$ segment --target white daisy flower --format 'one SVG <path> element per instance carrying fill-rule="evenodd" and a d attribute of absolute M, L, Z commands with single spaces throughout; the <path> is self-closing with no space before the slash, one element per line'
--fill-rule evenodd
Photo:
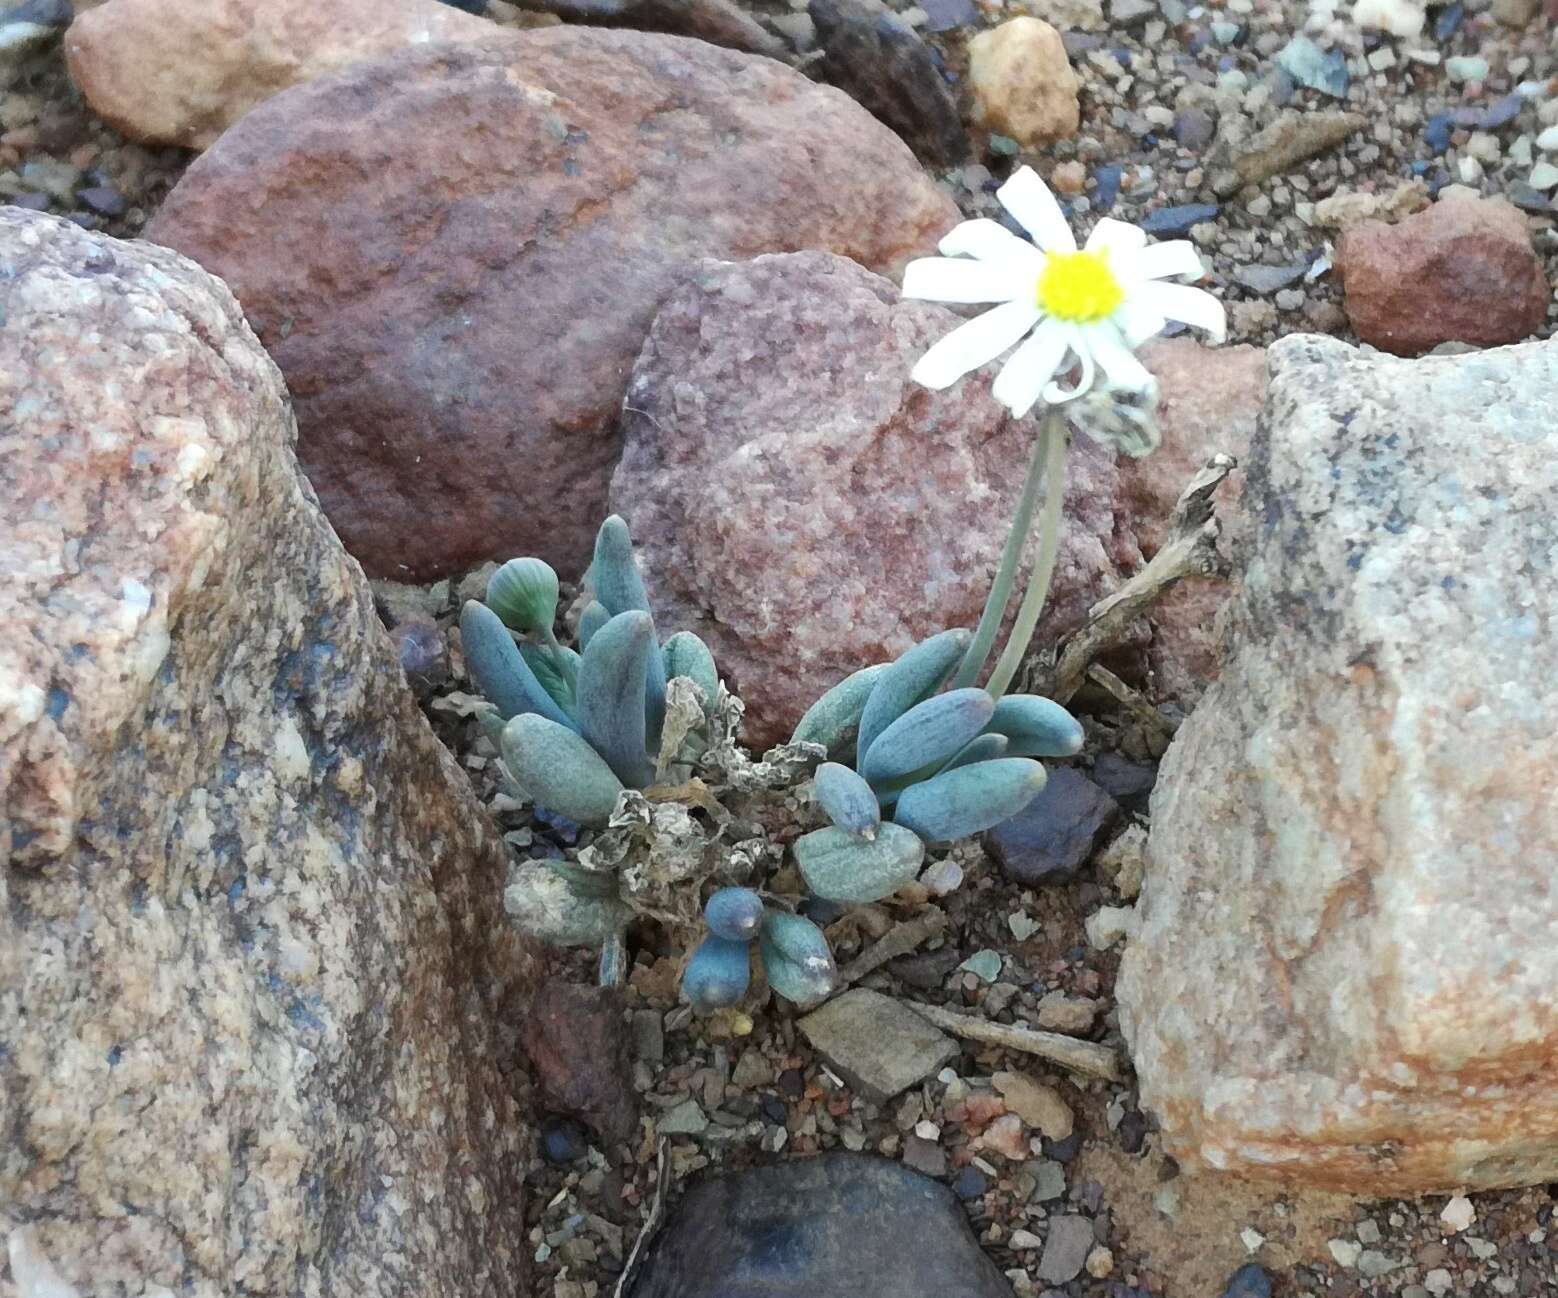
<path fill-rule="evenodd" d="M 1146 232 L 1125 222 L 1103 217 L 1080 250 L 1053 194 L 1031 167 L 1023 167 L 1000 187 L 996 198 L 1035 240 L 1031 244 L 987 217 L 966 221 L 955 227 L 939 244 L 943 257 L 914 260 L 906 267 L 902 291 L 905 297 L 958 304 L 993 303 L 995 308 L 967 321 L 930 348 L 913 368 L 912 379 L 927 387 L 942 390 L 1019 343 L 993 384 L 993 395 L 1016 415 L 1025 415 L 1041 399 L 1056 405 L 1088 392 L 1099 369 L 1111 388 L 1147 393 L 1155 384 L 1133 351 L 1173 319 L 1209 331 L 1219 343 L 1227 333 L 1224 306 L 1207 291 L 1165 280 L 1182 275 L 1201 277 L 1205 270 L 1191 242 L 1180 240 L 1148 245 Z M 1071 368 L 1073 354 L 1083 369 L 1077 385 L 1067 390 L 1051 380 Z"/>

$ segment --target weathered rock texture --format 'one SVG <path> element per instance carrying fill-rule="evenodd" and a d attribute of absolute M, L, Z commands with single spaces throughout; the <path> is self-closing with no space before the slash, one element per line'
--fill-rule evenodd
<path fill-rule="evenodd" d="M 1363 341 L 1401 356 L 1415 356 L 1449 340 L 1488 346 L 1516 342 L 1529 337 L 1543 322 L 1552 294 L 1520 210 L 1502 198 L 1460 197 L 1443 198 L 1427 209 L 1394 225 L 1369 220 L 1345 229 L 1337 244 L 1336 268 L 1344 288 L 1344 306 L 1352 326 Z"/>
<path fill-rule="evenodd" d="M 511 1017 L 531 974 L 499 914 L 505 854 L 457 767 L 413 705 L 359 568 L 346 557 L 297 471 L 284 386 L 223 286 L 168 250 L 93 236 L 62 220 L 10 210 L 0 216 L 0 402 L 8 412 L 0 468 L 0 822 L 0 1237 L 29 1221 L 66 1277 L 96 1296 L 140 1294 L 142 1282 L 187 1295 L 513 1295 L 524 1292 L 523 1132 L 491 1024 Z"/>
<path fill-rule="evenodd" d="M 436 577 L 490 559 L 537 553 L 571 576 L 586 564 L 619 447 L 614 425 L 629 371 L 658 305 L 702 255 L 740 259 L 769 251 L 821 246 L 884 269 L 931 245 L 958 215 L 901 143 L 848 98 L 773 62 L 674 37 L 563 27 L 496 38 L 485 46 L 413 50 L 287 91 L 253 111 L 187 172 L 148 231 L 226 278 L 288 379 L 299 414 L 302 462 L 345 544 L 373 573 L 402 579 Z"/>
<path fill-rule="evenodd" d="M 494 35 L 494 24 L 434 0 L 115 0 L 79 14 L 63 44 L 70 74 L 95 112 L 128 135 L 143 142 L 207 149 L 221 133 L 261 101 L 289 87 L 407 46 L 446 41 L 481 41 Z"/>
<path fill-rule="evenodd" d="M 1208 347 L 1187 337 L 1154 340 L 1142 349 L 1141 358 L 1159 381 L 1161 445 L 1150 457 L 1119 460 L 1119 510 L 1123 525 L 1149 560 L 1169 538 L 1173 506 L 1198 470 L 1216 453 L 1230 454 L 1243 465 L 1265 400 L 1267 385 L 1265 349 L 1251 346 Z M 1219 613 L 1238 584 L 1234 581 L 1187 577 L 1153 603 L 1149 618 L 1153 633 L 1147 652 L 1152 675 L 1149 687 L 1154 697 L 1193 701 L 1218 672 Z M 1223 532 L 1220 546 L 1226 554 L 1236 554 L 1250 525 L 1241 504 L 1242 473 L 1232 474 L 1218 489 L 1214 497 Z"/>
<path fill-rule="evenodd" d="M 1398 1194 L 1539 1182 L 1558 1176 L 1558 799 L 1558 706 L 1553 557 L 1558 551 L 1551 413 L 1558 400 L 1558 350 L 1548 343 L 1413 363 L 1362 356 L 1336 341 L 1298 335 L 1271 348 L 1271 406 L 1253 449 L 1247 504 L 1256 529 L 1234 618 L 1231 660 L 1170 748 L 1156 788 L 1141 928 L 1125 955 L 1117 995 L 1145 1101 L 1162 1121 L 1166 1148 L 1182 1163 L 1369 1193 Z"/>
<path fill-rule="evenodd" d="M 895 285 L 839 257 L 810 253 L 764 257 L 743 264 L 709 263 L 662 308 L 636 367 L 623 409 L 624 455 L 613 480 L 612 507 L 631 520 L 660 620 L 702 635 L 747 705 L 748 739 L 758 746 L 786 737 L 802 713 L 824 690 L 861 666 L 893 658 L 929 633 L 977 622 L 1010 523 L 1037 425 L 1015 420 L 988 394 L 994 368 L 937 394 L 910 382 L 913 361 L 960 320 L 944 306 L 901 299 Z M 1117 481 L 1111 456 L 1080 438 L 1071 452 L 1062 547 L 1041 637 L 1072 628 L 1139 552 L 1114 536 L 1113 500 Z"/>

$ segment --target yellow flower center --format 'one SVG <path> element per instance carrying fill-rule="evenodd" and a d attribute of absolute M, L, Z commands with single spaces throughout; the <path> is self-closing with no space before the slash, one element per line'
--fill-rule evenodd
<path fill-rule="evenodd" d="M 1037 286 L 1037 305 L 1049 315 L 1066 321 L 1089 322 L 1109 317 L 1122 304 L 1125 294 L 1102 252 L 1049 253 Z"/>

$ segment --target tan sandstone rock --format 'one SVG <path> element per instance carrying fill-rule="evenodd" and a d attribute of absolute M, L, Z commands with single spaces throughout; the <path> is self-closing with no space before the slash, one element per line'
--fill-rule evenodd
<path fill-rule="evenodd" d="M 1010 136 L 1026 147 L 1038 146 L 1070 137 L 1077 131 L 1080 119 L 1078 97 L 1080 82 L 1070 64 L 1060 33 L 1049 22 L 1023 15 L 977 35 L 968 42 L 970 86 L 975 121 L 985 129 Z"/>
<path fill-rule="evenodd" d="M 70 74 L 93 110 L 133 140 L 206 149 L 227 128 L 263 100 L 291 86 L 405 47 L 433 42 L 486 40 L 496 34 L 493 23 L 434 0 L 113 0 L 78 15 L 63 43 Z"/>
<path fill-rule="evenodd" d="M 587 564 L 620 444 L 614 426 L 629 372 L 659 303 L 703 256 L 742 259 L 777 249 L 823 247 L 884 270 L 933 245 L 958 214 L 899 139 L 843 95 L 772 61 L 674 37 L 558 26 L 472 45 L 409 51 L 295 88 L 251 113 L 190 168 L 147 231 L 227 280 L 288 380 L 299 413 L 302 463 L 345 545 L 373 574 L 404 580 L 455 574 L 483 561 L 535 553 L 570 574 Z"/>
<path fill-rule="evenodd" d="M 1558 405 L 1558 349 L 1548 343 L 1414 362 L 1362 355 L 1336 340 L 1296 335 L 1271 347 L 1271 403 L 1252 452 L 1246 506 L 1255 524 L 1242 592 L 1232 610 L 1232 658 L 1168 750 L 1154 796 L 1146 885 L 1116 993 L 1145 1103 L 1161 1120 L 1165 1149 L 1183 1164 L 1357 1192 L 1395 1195 L 1542 1182 L 1558 1176 L 1558 776 L 1558 667 L 1551 619 L 1558 600 L 1551 558 L 1558 550 L 1550 412 Z"/>
<path fill-rule="evenodd" d="M 66 1280 L 95 1296 L 169 1290 L 196 1298 L 346 1294 L 384 1298 L 452 1292 L 502 1298 L 524 1292 L 523 1129 L 495 1024 L 512 1021 L 532 972 L 499 913 L 505 851 L 456 765 L 411 700 L 360 570 L 342 551 L 293 460 L 294 429 L 281 379 L 222 284 L 164 248 L 103 238 L 51 217 L 7 209 L 0 217 L 0 403 L 8 413 L 0 456 L 0 906 L 0 1239 L 27 1222 Z"/>

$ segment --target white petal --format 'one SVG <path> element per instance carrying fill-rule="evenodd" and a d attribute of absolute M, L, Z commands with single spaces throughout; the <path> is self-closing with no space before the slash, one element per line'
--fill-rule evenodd
<path fill-rule="evenodd" d="M 1162 331 L 1167 322 L 1166 317 L 1136 297 L 1128 297 L 1109 319 L 1118 330 L 1125 344 L 1134 351 L 1149 339 Z"/>
<path fill-rule="evenodd" d="M 1122 261 L 1120 272 L 1149 280 L 1185 275 L 1200 279 L 1205 273 L 1205 267 L 1193 244 L 1183 239 L 1150 245 L 1140 250 L 1128 261 Z"/>
<path fill-rule="evenodd" d="M 1116 326 L 1108 320 L 1084 327 L 1087 347 L 1112 387 L 1131 389 L 1138 392 L 1147 392 L 1155 384 L 1152 375 L 1124 343 Z"/>
<path fill-rule="evenodd" d="M 1103 217 L 1090 233 L 1085 245 L 1087 251 L 1119 254 L 1140 252 L 1147 244 L 1147 234 L 1137 226 L 1108 217 Z"/>
<path fill-rule="evenodd" d="M 1031 265 L 1036 276 L 1042 269 L 1044 254 L 1035 246 L 992 219 L 978 218 L 962 222 L 951 230 L 940 242 L 939 249 L 944 256 L 968 255 L 981 260 L 1020 261 Z"/>
<path fill-rule="evenodd" d="M 1075 238 L 1054 196 L 1038 175 L 1030 167 L 1024 166 L 1011 176 L 997 191 L 997 199 L 1028 232 L 1040 248 L 1048 252 L 1074 252 L 1076 248 Z"/>
<path fill-rule="evenodd" d="M 1063 361 L 1068 345 L 1068 333 L 1063 323 L 1052 317 L 1041 322 L 1030 337 L 1023 342 L 1005 363 L 992 388 L 992 395 L 1020 418 L 1031 410 Z"/>
<path fill-rule="evenodd" d="M 964 323 L 933 345 L 916 364 L 911 375 L 914 381 L 933 389 L 944 389 L 969 372 L 994 359 L 1014 344 L 1036 323 L 1040 316 L 1038 308 L 1028 301 L 1012 301 L 996 307 Z"/>
<path fill-rule="evenodd" d="M 1036 278 L 1014 263 L 982 262 L 964 258 L 925 258 L 910 262 L 905 269 L 902 291 L 904 297 L 938 302 L 967 304 L 1008 302 L 1019 297 L 1033 297 L 1036 292 Z"/>
<path fill-rule="evenodd" d="M 1073 388 L 1067 389 L 1061 387 L 1059 383 L 1051 383 L 1044 392 L 1044 399 L 1051 404 L 1063 404 L 1083 395 L 1092 387 L 1095 376 L 1095 364 L 1089 349 L 1084 330 L 1078 325 L 1068 325 L 1067 330 L 1069 347 L 1077 353 L 1082 369 L 1081 377 Z"/>
<path fill-rule="evenodd" d="M 1168 319 L 1179 321 L 1208 331 L 1216 342 L 1222 342 L 1226 336 L 1226 313 L 1222 303 L 1210 293 L 1190 286 L 1149 281 L 1140 285 L 1133 295 L 1140 304 L 1162 314 Z"/>

